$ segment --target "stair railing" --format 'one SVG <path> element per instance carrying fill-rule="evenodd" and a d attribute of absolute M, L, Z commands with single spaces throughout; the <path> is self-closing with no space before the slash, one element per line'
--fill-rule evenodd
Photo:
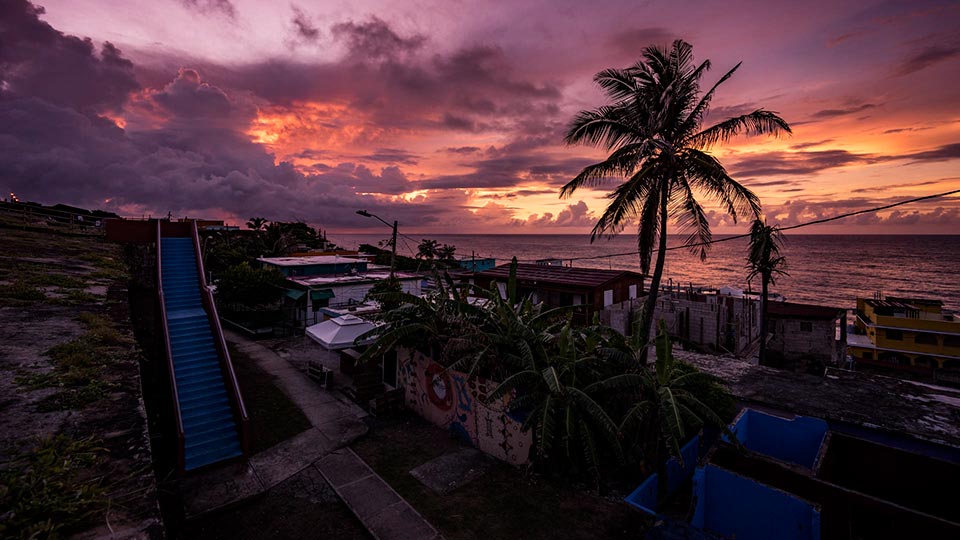
<path fill-rule="evenodd" d="M 164 347 L 164 355 L 167 365 L 167 369 L 170 382 L 177 436 L 177 469 L 180 474 L 185 470 L 185 440 L 183 422 L 180 406 L 169 334 L 169 329 L 162 282 L 162 266 L 161 227 L 160 220 L 156 220 L 156 243 L 157 289 L 161 318 Z"/>
<path fill-rule="evenodd" d="M 249 419 L 236 377 L 235 373 L 223 333 L 212 292 L 207 284 L 196 221 L 193 221 L 191 228 L 203 306 L 207 313 L 214 339 L 214 343 L 219 353 L 220 366 L 227 390 L 231 397 L 231 406 L 235 421 L 238 427 L 243 454 L 248 456 L 249 448 Z"/>

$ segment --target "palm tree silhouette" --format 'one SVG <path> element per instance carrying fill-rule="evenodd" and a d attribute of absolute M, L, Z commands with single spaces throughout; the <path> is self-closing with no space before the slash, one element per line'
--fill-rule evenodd
<path fill-rule="evenodd" d="M 751 226 L 747 262 L 749 271 L 748 280 L 760 274 L 762 282 L 761 300 L 759 361 L 760 365 L 766 365 L 766 338 L 768 331 L 768 287 L 770 283 L 775 283 L 775 275 L 789 275 L 784 271 L 785 263 L 785 258 L 779 254 L 783 241 L 783 235 L 778 226 L 767 226 L 763 219 L 757 218 Z"/>
<path fill-rule="evenodd" d="M 760 215 L 760 202 L 756 195 L 730 177 L 721 163 L 707 152 L 714 146 L 741 134 L 751 135 L 791 133 L 789 125 L 774 112 L 758 109 L 750 113 L 730 118 L 706 128 L 702 127 L 716 89 L 740 67 L 739 63 L 726 73 L 702 96 L 699 82 L 710 67 L 709 59 L 694 65 L 691 45 L 678 39 L 669 50 L 653 46 L 647 47 L 636 65 L 625 69 L 606 69 L 594 77 L 612 103 L 581 112 L 575 118 L 565 138 L 567 144 L 585 144 L 603 148 L 611 152 L 606 160 L 588 166 L 562 188 L 560 197 L 569 197 L 580 187 L 596 185 L 614 177 L 624 178 L 623 182 L 607 195 L 610 202 L 593 229 L 591 241 L 602 235 L 613 237 L 635 218 L 639 218 L 638 247 L 642 273 L 649 273 L 654 246 L 659 250 L 649 292 L 641 316 L 640 330 L 645 338 L 649 337 L 667 246 L 668 222 L 673 217 L 687 245 L 704 260 L 712 237 L 707 214 L 695 196 L 696 191 L 715 199 L 736 222 L 738 215 Z"/>

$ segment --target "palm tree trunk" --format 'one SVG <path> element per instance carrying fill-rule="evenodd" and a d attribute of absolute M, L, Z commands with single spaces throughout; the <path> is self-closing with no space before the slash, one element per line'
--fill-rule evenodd
<path fill-rule="evenodd" d="M 762 272 L 762 287 L 760 313 L 760 341 L 758 363 L 761 365 L 766 365 L 766 341 L 768 330 L 768 319 L 767 315 L 768 307 L 768 287 L 770 276 L 768 272 Z"/>
<path fill-rule="evenodd" d="M 650 286 L 650 290 L 644 305 L 643 316 L 640 335 L 643 340 L 643 347 L 640 357 L 642 365 L 647 363 L 648 349 L 646 344 L 649 340 L 659 288 L 662 276 L 667 245 L 667 228 L 668 224 L 667 205 L 669 193 L 665 186 L 661 195 L 660 207 L 660 215 L 661 219 L 657 260 Z"/>

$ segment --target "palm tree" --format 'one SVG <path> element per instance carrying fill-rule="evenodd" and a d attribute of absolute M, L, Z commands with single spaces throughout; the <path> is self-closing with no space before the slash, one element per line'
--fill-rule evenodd
<path fill-rule="evenodd" d="M 768 285 L 775 282 L 775 275 L 788 275 L 785 271 L 785 258 L 779 254 L 783 241 L 783 235 L 778 226 L 769 226 L 759 217 L 753 223 L 750 230 L 749 253 L 747 259 L 749 272 L 748 279 L 760 275 L 762 282 L 760 324 L 760 336 L 759 361 L 760 365 L 766 365 L 766 341 L 768 330 Z"/>
<path fill-rule="evenodd" d="M 418 259 L 434 260 L 437 256 L 438 252 L 438 243 L 436 240 L 428 239 L 423 239 L 418 246 L 418 251 L 416 255 Z"/>
<path fill-rule="evenodd" d="M 448 244 L 444 244 L 439 248 L 437 250 L 437 257 L 444 261 L 448 261 L 455 262 L 455 257 L 456 247 Z"/>
<path fill-rule="evenodd" d="M 730 118 L 706 128 L 702 125 L 717 87 L 730 78 L 740 65 L 736 65 L 701 96 L 700 80 L 710 67 L 709 59 L 694 66 L 691 45 L 678 39 L 668 51 L 652 45 L 644 50 L 640 61 L 627 69 L 606 69 L 593 78 L 605 91 L 611 102 L 593 110 L 581 111 L 574 120 L 565 138 L 567 144 L 587 144 L 603 148 L 611 153 L 606 160 L 586 167 L 561 189 L 561 197 L 569 197 L 580 187 L 596 185 L 612 177 L 621 177 L 625 180 L 607 196 L 611 200 L 592 232 L 591 241 L 602 235 L 614 236 L 635 218 L 639 218 L 638 247 L 642 273 L 648 273 L 655 244 L 658 252 L 649 293 L 642 312 L 640 330 L 645 338 L 649 335 L 666 253 L 669 218 L 674 218 L 689 247 L 704 260 L 711 237 L 708 219 L 694 192 L 700 192 L 716 200 L 736 220 L 739 214 L 759 215 L 760 203 L 756 195 L 730 177 L 721 163 L 707 152 L 714 146 L 740 134 L 753 135 L 791 133 L 788 124 L 774 112 L 759 109 L 747 114 Z"/>
<path fill-rule="evenodd" d="M 266 225 L 268 220 L 264 218 L 260 217 L 253 217 L 248 220 L 246 224 L 248 228 L 255 231 L 259 231 L 263 230 Z"/>

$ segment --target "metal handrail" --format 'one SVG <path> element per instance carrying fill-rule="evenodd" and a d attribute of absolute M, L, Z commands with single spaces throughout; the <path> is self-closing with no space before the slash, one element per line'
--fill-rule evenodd
<path fill-rule="evenodd" d="M 206 282 L 205 272 L 196 221 L 192 221 L 191 230 L 196 258 L 203 303 L 206 310 L 215 339 L 215 343 L 220 353 L 221 371 L 225 374 L 226 385 L 233 398 L 235 420 L 239 427 L 241 443 L 244 455 L 248 454 L 249 448 L 249 417 L 241 394 L 227 346 L 225 340 L 212 293 Z"/>
<path fill-rule="evenodd" d="M 162 281 L 161 228 L 160 221 L 156 220 L 156 254 L 157 276 L 157 288 L 162 324 L 162 328 L 168 372 L 170 381 L 177 432 L 178 446 L 177 450 L 178 456 L 178 471 L 183 473 L 185 466 L 185 440 L 182 415 L 179 403 L 179 399 L 172 356 L 172 349 L 169 336 L 169 330 Z"/>

